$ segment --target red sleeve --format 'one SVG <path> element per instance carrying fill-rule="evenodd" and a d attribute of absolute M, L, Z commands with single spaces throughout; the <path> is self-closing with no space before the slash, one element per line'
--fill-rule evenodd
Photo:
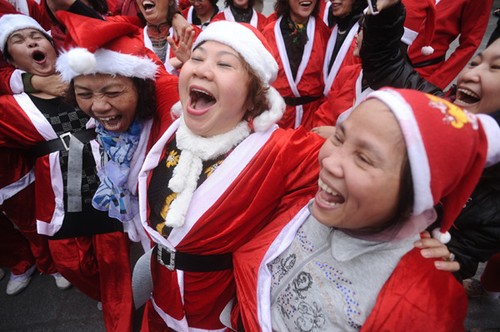
<path fill-rule="evenodd" d="M 348 66 L 342 66 L 334 82 L 326 100 L 322 103 L 314 115 L 313 123 L 313 127 L 322 126 L 335 126 L 338 116 L 343 112 L 353 106 L 356 92 L 356 82 L 361 70 L 361 64 L 356 65 Z"/>
<path fill-rule="evenodd" d="M 15 68 L 6 62 L 1 54 L 0 55 L 0 95 L 4 94 L 8 94 L 9 95 L 13 94 L 10 84 L 10 80 L 11 76 L 15 69 Z"/>
<path fill-rule="evenodd" d="M 489 20 L 492 4 L 492 0 L 488 0 L 479 2 L 474 0 L 469 0 L 463 7 L 460 22 L 460 30 L 459 45 L 451 55 L 428 79 L 431 83 L 444 90 L 456 77 L 469 61 L 477 50 L 484 36 Z"/>
<path fill-rule="evenodd" d="M 361 331 L 434 331 L 438 332 L 453 331 L 464 331 L 464 323 L 467 312 L 467 298 L 463 286 L 448 272 L 440 271 L 435 268 L 432 259 L 426 259 L 421 256 L 419 249 L 414 249 L 404 256 L 378 295 L 374 308 L 362 327 Z"/>

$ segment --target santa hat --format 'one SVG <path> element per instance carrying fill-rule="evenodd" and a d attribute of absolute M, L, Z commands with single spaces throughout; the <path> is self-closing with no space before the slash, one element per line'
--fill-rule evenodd
<path fill-rule="evenodd" d="M 228 21 L 220 21 L 209 24 L 206 29 L 201 32 L 193 46 L 193 48 L 206 41 L 215 41 L 226 45 L 237 51 L 254 72 L 269 89 L 267 93 L 268 104 L 270 105 L 270 109 L 265 111 L 253 119 L 253 126 L 256 131 L 265 131 L 269 128 L 281 118 L 286 107 L 283 99 L 279 93 L 270 84 L 276 79 L 278 71 L 278 65 L 271 52 L 268 43 L 260 32 L 255 28 L 249 24 L 239 23 Z"/>
<path fill-rule="evenodd" d="M 414 90 L 395 89 L 387 88 L 369 94 L 367 99 L 375 98 L 387 105 L 399 123 L 404 137 L 413 180 L 414 194 L 414 203 L 411 221 L 417 224 L 413 225 L 415 234 L 422 231 L 434 221 L 436 215 L 433 208 L 436 204 L 441 203 L 443 207 L 443 214 L 439 229 L 432 234 L 443 243 L 449 242 L 450 236 L 448 231 L 466 203 L 477 183 L 485 165 L 496 162 L 500 159 L 500 135 L 500 129 L 492 117 L 478 117 L 441 98 Z"/>
<path fill-rule="evenodd" d="M 434 50 L 431 45 L 434 35 L 436 16 L 435 0 L 402 0 L 406 8 L 406 16 L 404 24 L 404 33 L 401 39 L 406 45 L 411 45 L 417 36 L 421 35 L 423 47 L 421 49 L 421 53 L 424 55 L 428 55 L 433 54 Z"/>
<path fill-rule="evenodd" d="M 43 29 L 41 25 L 35 20 L 29 16 L 21 14 L 6 14 L 0 17 L 0 51 L 4 52 L 8 39 L 12 33 L 16 31 L 29 28 L 37 30 L 41 32 L 51 41 L 53 41 L 49 33 Z"/>
<path fill-rule="evenodd" d="M 56 68 L 64 81 L 69 82 L 76 76 L 100 73 L 101 74 L 118 75 L 143 79 L 154 79 L 159 66 L 146 55 L 147 50 L 144 45 L 140 29 L 136 26 L 126 22 L 113 22 L 90 18 L 59 10 L 56 14 L 58 19 L 67 29 L 65 44 L 66 51 L 62 52 L 57 61 Z"/>

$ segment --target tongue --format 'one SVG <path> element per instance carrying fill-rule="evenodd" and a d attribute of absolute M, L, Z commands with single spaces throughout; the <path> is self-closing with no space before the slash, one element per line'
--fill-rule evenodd
<path fill-rule="evenodd" d="M 194 105 L 194 109 L 205 109 L 215 104 L 215 100 L 213 99 L 201 97 L 197 99 Z"/>

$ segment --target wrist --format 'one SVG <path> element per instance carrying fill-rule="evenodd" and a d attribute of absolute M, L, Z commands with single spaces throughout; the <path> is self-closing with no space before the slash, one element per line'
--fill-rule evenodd
<path fill-rule="evenodd" d="M 24 92 L 29 93 L 34 93 L 41 92 L 32 86 L 32 80 L 33 74 L 28 73 L 24 73 L 20 76 L 22 76 L 23 85 L 24 89 Z"/>

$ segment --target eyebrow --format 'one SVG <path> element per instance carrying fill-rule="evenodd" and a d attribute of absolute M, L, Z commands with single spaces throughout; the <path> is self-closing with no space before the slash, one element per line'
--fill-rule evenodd
<path fill-rule="evenodd" d="M 125 88 L 125 86 L 121 83 L 111 83 L 109 84 L 104 86 L 98 91 L 104 91 L 113 88 L 117 87 L 118 88 Z M 77 88 L 84 90 L 91 91 L 93 91 L 93 89 L 80 85 L 79 85 L 75 83 L 74 86 L 75 90 Z"/>
<path fill-rule="evenodd" d="M 373 155 L 377 160 L 378 161 L 382 161 L 384 160 L 383 153 L 374 145 L 370 142 L 366 140 L 361 140 L 356 137 L 354 137 L 354 142 L 357 147 L 367 151 L 373 154 Z M 343 132 L 345 137 L 347 137 L 347 132 L 346 127 L 344 123 L 338 124 L 338 128 Z"/>
<path fill-rule="evenodd" d="M 236 53 L 235 53 L 228 51 L 220 51 L 216 53 L 217 56 L 230 55 L 241 61 L 242 60 L 240 56 Z M 206 53 L 207 52 L 203 45 L 199 45 L 192 51 L 194 52 L 195 50 L 199 50 L 204 53 Z"/>

